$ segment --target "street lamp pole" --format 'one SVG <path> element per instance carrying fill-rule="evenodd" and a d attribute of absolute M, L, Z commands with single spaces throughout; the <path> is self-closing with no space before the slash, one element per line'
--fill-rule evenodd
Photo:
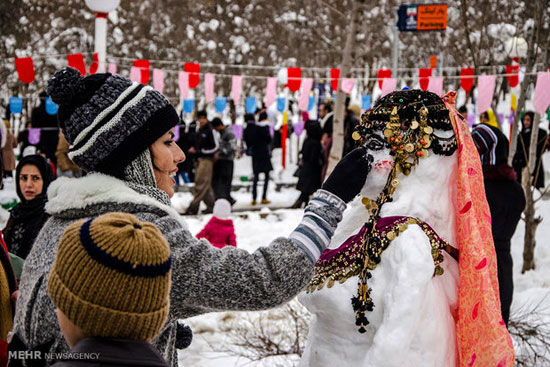
<path fill-rule="evenodd" d="M 117 8 L 121 0 L 85 0 L 86 5 L 96 14 L 95 23 L 94 50 L 98 55 L 98 72 L 102 73 L 106 71 L 106 48 L 107 26 L 107 16 L 109 12 Z"/>

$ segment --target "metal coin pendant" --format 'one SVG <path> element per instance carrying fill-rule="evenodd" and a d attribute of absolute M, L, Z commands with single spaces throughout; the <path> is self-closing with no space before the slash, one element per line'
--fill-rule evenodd
<path fill-rule="evenodd" d="M 418 128 L 419 124 L 416 120 L 413 120 L 411 123 L 411 127 L 413 130 Z"/>
<path fill-rule="evenodd" d="M 414 151 L 414 145 L 411 143 L 409 143 L 405 145 L 405 150 L 410 153 Z"/>
<path fill-rule="evenodd" d="M 431 126 L 427 126 L 424 128 L 424 132 L 427 134 L 432 134 L 433 132 L 433 128 Z"/>
<path fill-rule="evenodd" d="M 354 131 L 352 135 L 353 140 L 357 141 L 358 140 L 362 137 L 361 136 L 357 131 Z"/>

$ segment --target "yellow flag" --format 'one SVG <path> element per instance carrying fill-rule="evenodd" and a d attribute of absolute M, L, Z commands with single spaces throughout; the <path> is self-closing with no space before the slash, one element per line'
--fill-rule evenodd
<path fill-rule="evenodd" d="M 516 111 L 517 107 L 517 99 L 515 94 L 511 94 L 511 110 Z"/>

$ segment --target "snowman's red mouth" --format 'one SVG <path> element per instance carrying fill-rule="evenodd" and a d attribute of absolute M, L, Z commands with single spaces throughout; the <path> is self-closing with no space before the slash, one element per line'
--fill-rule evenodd
<path fill-rule="evenodd" d="M 384 161 L 379 161 L 374 164 L 374 168 L 377 172 L 386 171 L 390 171 L 393 166 L 393 162 L 388 160 L 382 160 Z"/>

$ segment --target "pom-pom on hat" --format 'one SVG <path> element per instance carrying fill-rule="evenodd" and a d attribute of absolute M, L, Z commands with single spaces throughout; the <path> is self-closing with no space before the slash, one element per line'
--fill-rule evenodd
<path fill-rule="evenodd" d="M 66 315 L 69 320 L 90 336 L 146 341 L 157 335 L 166 321 L 169 310 L 169 296 L 171 272 L 171 261 L 169 245 L 160 232 L 152 223 L 142 222 L 132 215 L 125 213 L 110 213 L 74 223 L 66 229 L 58 246 L 57 255 L 48 280 L 48 291 L 55 306 Z"/>
<path fill-rule="evenodd" d="M 163 95 L 152 88 L 116 75 L 108 74 L 96 74 L 83 78 L 76 69 L 68 67 L 57 72 L 48 82 L 47 92 L 55 103 L 59 104 L 58 119 L 63 133 L 70 145 L 69 156 L 77 165 L 87 171 L 97 171 L 117 177 L 121 177 L 125 167 L 156 140 L 179 122 L 178 113 Z"/>
<path fill-rule="evenodd" d="M 231 212 L 231 205 L 229 201 L 225 199 L 221 198 L 217 199 L 214 205 L 213 210 L 213 215 L 218 218 L 221 219 L 228 219 L 229 215 Z"/>

